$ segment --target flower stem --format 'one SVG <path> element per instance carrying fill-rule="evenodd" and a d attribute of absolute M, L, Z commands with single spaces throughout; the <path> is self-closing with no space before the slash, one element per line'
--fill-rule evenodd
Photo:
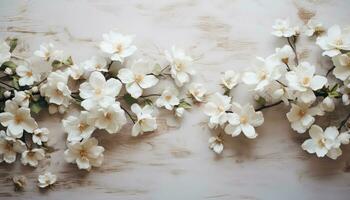
<path fill-rule="evenodd" d="M 332 72 L 335 68 L 335 66 L 331 66 L 333 67 L 329 69 L 326 74 L 326 78 L 328 76 L 330 72 Z"/>
<path fill-rule="evenodd" d="M 125 107 L 120 106 L 127 114 L 130 119 L 131 119 L 134 124 L 136 123 L 134 119 L 131 114 L 126 110 L 128 109 L 123 108 Z"/>
<path fill-rule="evenodd" d="M 295 55 L 295 61 L 297 66 L 299 63 L 298 57 L 296 49 L 296 43 L 295 45 L 296 41 L 296 40 L 295 36 L 292 43 L 290 36 L 289 38 L 288 36 L 287 40 L 289 45 L 292 49 Z"/>
<path fill-rule="evenodd" d="M 154 97 L 158 97 L 162 95 L 160 94 L 151 94 L 147 95 L 140 96 L 141 98 Z"/>
<path fill-rule="evenodd" d="M 9 84 L 2 81 L 0 81 L 0 83 L 10 88 L 17 90 L 17 88 Z"/>
<path fill-rule="evenodd" d="M 338 126 L 338 131 L 340 131 L 344 126 L 349 119 L 350 117 L 350 113 L 348 113 L 348 114 L 343 121 L 341 121 L 339 128 Z"/>
<path fill-rule="evenodd" d="M 277 102 L 272 104 L 261 106 L 261 107 L 256 109 L 256 111 L 260 111 L 264 109 L 270 108 L 271 107 L 276 106 L 282 103 L 284 101 L 281 100 Z"/>

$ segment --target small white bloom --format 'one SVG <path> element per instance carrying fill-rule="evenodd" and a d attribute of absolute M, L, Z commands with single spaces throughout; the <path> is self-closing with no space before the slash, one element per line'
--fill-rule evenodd
<path fill-rule="evenodd" d="M 54 114 L 58 112 L 58 106 L 54 104 L 50 104 L 48 107 L 48 110 L 50 114 Z"/>
<path fill-rule="evenodd" d="M 319 35 L 325 31 L 324 27 L 323 27 L 322 23 L 316 22 L 314 20 L 310 19 L 306 25 L 305 32 L 304 30 L 305 35 L 310 37 L 314 35 L 318 36 Z"/>
<path fill-rule="evenodd" d="M 227 70 L 229 71 L 226 71 L 221 79 L 221 82 L 227 89 L 231 89 L 236 86 L 239 82 L 240 76 L 240 74 L 232 70 Z"/>
<path fill-rule="evenodd" d="M 343 94 L 342 97 L 342 101 L 344 105 L 349 105 L 350 103 L 350 99 L 348 94 Z"/>
<path fill-rule="evenodd" d="M 91 135 L 95 129 L 93 122 L 90 117 L 88 112 L 84 111 L 82 111 L 79 117 L 71 116 L 70 116 L 66 119 L 62 120 L 63 125 L 64 129 L 68 134 L 67 140 L 70 142 L 77 142 L 83 139 L 91 138 L 90 137 Z"/>
<path fill-rule="evenodd" d="M 94 120 L 94 123 L 96 127 L 100 129 L 104 129 L 109 133 L 111 134 L 116 133 L 127 123 L 124 110 L 120 107 L 120 102 L 116 102 L 112 104 L 105 108 L 100 108 L 94 111 L 93 110 L 91 116 Z"/>
<path fill-rule="evenodd" d="M 205 100 L 206 94 L 207 91 L 203 85 L 203 84 L 198 83 L 194 83 L 189 86 L 188 92 L 194 101 L 199 102 L 203 102 Z"/>
<path fill-rule="evenodd" d="M 9 75 L 13 75 L 13 70 L 11 69 L 12 68 L 6 67 L 4 71 L 5 74 Z"/>
<path fill-rule="evenodd" d="M 108 71 L 107 67 L 107 63 L 105 58 L 101 57 L 93 56 L 92 58 L 82 63 L 82 65 L 85 71 L 87 77 L 88 76 L 94 71 L 106 72 Z"/>
<path fill-rule="evenodd" d="M 345 131 L 345 132 L 340 133 L 338 137 L 337 136 L 338 141 L 342 144 L 349 144 L 350 136 L 350 135 L 349 131 Z"/>
<path fill-rule="evenodd" d="M 3 96 L 7 98 L 11 97 L 11 91 L 5 90 L 7 91 L 4 91 L 3 95 L 5 95 Z"/>
<path fill-rule="evenodd" d="M 190 81 L 190 75 L 194 75 L 195 71 L 191 68 L 193 63 L 193 60 L 190 56 L 186 55 L 184 51 L 173 46 L 171 52 L 171 53 L 167 51 L 165 53 L 167 59 L 170 63 L 171 69 L 170 68 L 171 75 L 175 82 L 178 87 L 182 87 L 184 83 L 186 83 Z"/>
<path fill-rule="evenodd" d="M 4 131 L 1 131 L 0 134 L 0 157 L 7 163 L 13 163 L 16 159 L 17 152 L 18 153 L 22 153 L 25 149 L 26 151 L 26 147 L 25 145 L 21 140 L 12 138 L 13 137 L 6 136 Z"/>
<path fill-rule="evenodd" d="M 308 152 L 309 153 L 316 153 L 317 157 L 323 157 L 326 155 L 331 158 L 334 159 L 341 155 L 340 143 L 337 139 L 339 133 L 336 127 L 327 127 L 323 132 L 322 128 L 317 125 L 314 125 L 310 128 L 309 133 L 311 138 L 306 140 L 302 145 L 302 148 Z"/>
<path fill-rule="evenodd" d="M 182 107 L 177 107 L 175 110 L 175 116 L 180 118 L 184 116 L 183 115 L 185 111 L 186 110 Z"/>
<path fill-rule="evenodd" d="M 0 65 L 5 62 L 10 60 L 11 56 L 10 50 L 10 46 L 5 42 L 0 42 Z"/>
<path fill-rule="evenodd" d="M 332 58 L 333 63 L 335 67 L 333 71 L 333 73 L 335 76 L 337 78 L 343 81 L 344 81 L 350 77 L 350 53 L 345 53 L 347 54 L 340 54 Z"/>
<path fill-rule="evenodd" d="M 325 51 L 321 55 L 326 55 L 330 57 L 333 57 L 341 53 L 340 49 L 341 50 L 350 50 L 350 34 L 342 32 L 341 28 L 337 25 L 333 25 L 333 26 L 329 28 L 326 35 L 318 37 L 316 42 L 321 48 L 321 49 Z"/>
<path fill-rule="evenodd" d="M 261 91 L 272 82 L 279 79 L 282 75 L 280 66 L 276 64 L 275 58 L 274 60 L 271 55 L 269 57 L 265 59 L 261 58 L 257 58 L 256 62 L 255 63 L 255 70 L 252 72 L 245 72 L 242 77 L 242 81 L 246 84 L 250 85 L 254 85 L 256 91 Z"/>
<path fill-rule="evenodd" d="M 84 83 L 80 85 L 80 96 L 84 99 L 81 103 L 81 104 L 86 110 L 90 110 L 97 106 L 106 107 L 112 103 L 115 102 L 115 98 L 119 93 L 122 86 L 122 84 L 117 79 L 113 78 L 111 78 L 106 81 L 106 80 L 102 73 L 97 71 L 94 71 L 89 78 L 89 81 Z"/>
<path fill-rule="evenodd" d="M 137 104 L 136 103 L 131 106 L 131 111 L 137 115 L 137 120 L 132 129 L 132 136 L 136 136 L 141 135 L 145 132 L 150 132 L 156 130 L 157 128 L 156 118 L 153 115 L 152 117 L 153 111 L 153 110 L 152 106 L 148 105 L 146 105 L 142 108 Z"/>
<path fill-rule="evenodd" d="M 34 148 L 34 149 L 27 150 L 23 152 L 22 151 L 21 163 L 25 165 L 29 164 L 30 166 L 35 167 L 38 165 L 39 161 L 43 160 L 45 157 L 45 151 L 42 149 L 38 148 Z"/>
<path fill-rule="evenodd" d="M 8 100 L 5 103 L 5 108 L 3 113 L 0 113 L 0 123 L 5 127 L 7 127 L 7 133 L 8 135 L 13 137 L 18 138 L 22 137 L 23 133 L 23 130 L 28 131 L 26 132 L 32 133 L 37 126 L 37 124 L 30 114 L 30 109 L 26 107 L 18 107 L 18 106 L 14 101 Z"/>
<path fill-rule="evenodd" d="M 49 138 L 49 130 L 46 128 L 37 128 L 39 129 L 35 129 L 33 133 L 32 140 L 35 143 L 39 145 L 42 145 L 43 142 L 47 142 Z"/>
<path fill-rule="evenodd" d="M 71 65 L 68 69 L 70 77 L 72 77 L 72 79 L 77 80 L 78 80 L 84 75 L 85 71 L 84 67 L 80 62 L 79 64 L 75 64 Z"/>
<path fill-rule="evenodd" d="M 155 102 L 158 107 L 164 107 L 169 110 L 172 110 L 174 107 L 175 106 L 179 104 L 180 102 L 177 96 L 177 92 L 175 91 L 168 90 L 164 90 L 161 96 Z"/>
<path fill-rule="evenodd" d="M 280 19 L 276 19 L 278 20 L 275 20 L 275 24 L 272 26 L 273 30 L 272 34 L 278 37 L 290 37 L 296 34 L 296 32 L 294 28 L 292 27 L 290 27 L 289 21 L 288 19 L 284 20 Z"/>
<path fill-rule="evenodd" d="M 233 113 L 228 113 L 227 115 L 229 124 L 225 126 L 225 133 L 230 135 L 233 137 L 237 136 L 242 132 L 248 138 L 252 139 L 256 138 L 258 134 L 256 132 L 254 127 L 257 127 L 263 124 L 264 120 L 263 115 L 261 111 L 256 112 L 253 106 L 248 104 L 242 107 L 242 106 L 237 103 L 233 102 L 235 103 L 232 103 L 232 109 Z"/>
<path fill-rule="evenodd" d="M 120 61 L 122 64 L 124 61 L 124 59 L 132 55 L 137 50 L 136 46 L 132 45 L 133 37 L 134 36 L 123 35 L 119 33 L 113 32 L 115 31 L 111 31 L 107 34 L 103 34 L 103 40 L 100 44 L 100 49 L 104 52 L 110 54 L 110 59 L 114 61 Z"/>
<path fill-rule="evenodd" d="M 324 98 L 320 105 L 322 110 L 327 111 L 325 112 L 330 112 L 334 111 L 335 107 L 335 105 L 334 101 L 331 97 L 327 96 L 329 97 Z"/>
<path fill-rule="evenodd" d="M 29 101 L 30 97 L 26 92 L 22 91 L 16 91 L 15 89 L 15 95 L 13 99 L 12 100 L 17 103 L 17 105 L 21 106 L 22 107 L 28 107 L 29 105 Z"/>
<path fill-rule="evenodd" d="M 310 108 L 308 104 L 305 104 L 301 103 L 299 104 L 291 104 L 291 109 L 286 115 L 288 119 L 291 124 L 292 129 L 298 132 L 299 133 L 303 133 L 313 124 L 315 120 L 314 116 L 323 114 L 319 107 L 312 107 Z"/>
<path fill-rule="evenodd" d="M 20 65 L 16 68 L 16 72 L 18 76 L 20 76 L 19 80 L 19 84 L 20 86 L 33 85 L 34 82 L 39 81 L 40 77 L 40 75 L 33 72 L 32 68 L 29 67 L 24 65 Z"/>
<path fill-rule="evenodd" d="M 69 143 L 67 144 L 68 148 L 64 153 L 65 159 L 67 162 L 72 163 L 76 163 L 79 169 L 84 169 L 89 171 L 92 167 L 100 167 L 103 161 L 104 155 L 103 156 L 104 149 L 102 146 L 98 146 L 98 142 L 96 138 L 89 138 L 89 139 L 81 141 L 82 142 L 73 143 Z"/>
<path fill-rule="evenodd" d="M 42 58 L 46 61 L 53 60 L 57 60 L 62 61 L 63 59 L 63 51 L 59 50 L 55 50 L 54 45 L 51 43 L 45 43 L 40 45 L 40 49 L 34 52 L 34 55 Z"/>
<path fill-rule="evenodd" d="M 322 76 L 317 75 L 313 75 L 315 74 L 315 67 L 307 62 L 302 62 L 294 69 L 293 70 L 286 73 L 286 78 L 288 82 L 288 86 L 293 90 L 299 91 L 300 95 L 299 96 L 301 101 L 305 103 L 309 103 L 313 102 L 316 98 L 316 97 L 313 92 L 317 90 L 322 88 L 327 82 L 327 78 Z"/>
<path fill-rule="evenodd" d="M 39 88 L 36 86 L 35 86 L 31 88 L 31 92 L 34 93 L 35 93 L 39 92 Z"/>
<path fill-rule="evenodd" d="M 281 64 L 291 66 L 295 58 L 295 55 L 292 49 L 289 45 L 286 45 L 281 48 L 276 48 L 275 51 L 274 58 L 276 58 Z"/>
<path fill-rule="evenodd" d="M 210 128 L 214 128 L 218 125 L 223 125 L 226 121 L 227 123 L 227 113 L 225 112 L 229 110 L 231 106 L 230 101 L 231 103 L 231 97 L 226 96 L 219 93 L 214 93 L 209 100 L 209 102 L 205 104 L 204 113 L 208 116 L 210 117 L 208 125 Z"/>
<path fill-rule="evenodd" d="M 158 83 L 159 80 L 153 75 L 149 74 L 150 73 L 150 69 L 147 63 L 141 60 L 137 60 L 131 67 L 132 68 L 124 68 L 120 69 L 118 73 L 118 77 L 125 85 L 127 91 L 134 99 L 139 98 L 142 94 L 144 89 L 150 88 L 154 86 Z"/>
<path fill-rule="evenodd" d="M 53 174 L 50 172 L 46 172 L 43 174 L 38 176 L 38 187 L 43 188 L 45 188 L 54 184 L 57 180 L 57 176 Z"/>
<path fill-rule="evenodd" d="M 209 148 L 213 150 L 215 153 L 220 154 L 221 154 L 222 150 L 223 152 L 224 146 L 221 139 L 218 137 L 210 137 L 208 141 L 209 145 Z"/>

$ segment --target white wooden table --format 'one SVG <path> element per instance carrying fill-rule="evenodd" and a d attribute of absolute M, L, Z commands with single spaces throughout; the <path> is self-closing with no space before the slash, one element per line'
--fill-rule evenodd
<path fill-rule="evenodd" d="M 75 165 L 68 164 L 63 160 L 64 136 L 60 123 L 61 115 L 41 116 L 39 122 L 41 126 L 49 127 L 54 138 L 50 143 L 58 150 L 51 155 L 52 159 L 41 164 L 37 169 L 21 166 L 19 162 L 14 165 L 0 164 L 0 199 L 175 199 L 312 199 L 325 200 L 330 199 L 345 200 L 350 199 L 350 147 L 343 148 L 344 154 L 339 160 L 319 159 L 301 150 L 300 145 L 307 135 L 299 135 L 291 130 L 285 116 L 287 109 L 282 106 L 265 111 L 265 124 L 258 129 L 260 136 L 255 140 L 227 137 L 224 154 L 217 156 L 208 148 L 207 141 L 211 134 L 204 124 L 206 119 L 200 106 L 185 115 L 185 119 L 180 129 L 168 128 L 162 125 L 159 132 L 134 139 L 129 136 L 130 126 L 125 128 L 121 134 L 111 135 L 104 133 L 95 133 L 106 150 L 104 163 L 101 168 L 94 169 L 89 173 L 77 170 Z M 198 58 L 195 67 L 197 72 L 196 81 L 205 83 L 211 92 L 219 89 L 220 72 L 230 69 L 241 71 L 248 69 L 256 56 L 267 56 L 286 42 L 270 35 L 271 27 L 275 19 L 289 17 L 292 23 L 301 25 L 313 16 L 327 26 L 337 23 L 345 28 L 349 23 L 350 2 L 346 0 L 297 0 L 293 1 L 257 0 L 218 0 L 214 1 L 194 0 L 169 0 L 165 1 L 137 0 L 106 0 L 102 1 L 86 0 L 37 1 L 0 0 L 0 37 L 15 36 L 19 38 L 23 47 L 21 55 L 28 56 L 43 42 L 53 41 L 57 47 L 72 55 L 76 61 L 82 61 L 99 52 L 97 46 L 102 34 L 112 29 L 116 29 L 123 33 L 136 35 L 135 43 L 140 49 L 137 56 L 160 58 L 158 49 L 168 49 L 174 44 L 187 50 L 193 57 Z M 323 72 L 327 66 L 324 58 L 320 58 L 320 50 L 305 38 L 297 45 L 303 59 L 311 62 L 320 67 Z M 39 191 L 36 185 L 36 176 L 45 171 L 51 171 L 59 176 L 55 187 L 45 192 Z M 24 174 L 28 179 L 28 184 L 23 192 L 14 192 L 11 176 Z M 239 87 L 234 94 L 234 99 L 242 103 L 251 97 L 244 87 Z"/>

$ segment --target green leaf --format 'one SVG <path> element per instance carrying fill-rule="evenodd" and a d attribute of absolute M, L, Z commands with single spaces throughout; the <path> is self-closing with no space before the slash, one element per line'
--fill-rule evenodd
<path fill-rule="evenodd" d="M 130 94 L 125 94 L 123 97 L 123 98 L 129 106 L 130 105 L 131 105 L 138 102 L 137 99 L 133 98 Z"/>
<path fill-rule="evenodd" d="M 152 71 L 154 75 L 159 75 L 160 74 L 162 69 L 161 68 L 160 64 L 156 63 L 158 64 L 156 64 L 153 66 L 153 70 Z"/>
<path fill-rule="evenodd" d="M 184 100 L 185 99 L 182 99 L 179 104 L 178 107 L 181 107 L 185 109 L 191 109 L 192 105 Z"/>
<path fill-rule="evenodd" d="M 12 83 L 13 86 L 18 89 L 20 88 L 19 83 L 19 81 L 17 77 L 13 76 Z"/>
<path fill-rule="evenodd" d="M 13 70 L 15 70 L 17 66 L 14 62 L 10 61 L 8 61 L 4 62 L 1 66 L 1 69 L 10 68 Z"/>
<path fill-rule="evenodd" d="M 32 104 L 31 102 L 30 108 L 31 112 L 38 114 L 42 109 L 42 108 L 39 102 L 33 102 Z"/>
<path fill-rule="evenodd" d="M 51 67 L 58 68 L 59 68 L 63 66 L 63 63 L 62 62 L 58 60 L 54 60 L 51 65 L 53 66 Z"/>
<path fill-rule="evenodd" d="M 16 38 L 10 38 L 9 40 L 10 52 L 12 53 L 16 47 L 17 45 L 18 39 Z"/>
<path fill-rule="evenodd" d="M 62 64 L 69 66 L 73 65 L 74 64 L 71 56 L 69 56 L 65 62 Z"/>
<path fill-rule="evenodd" d="M 145 99 L 143 103 L 149 105 L 153 105 L 153 104 L 152 100 L 148 99 Z"/>
<path fill-rule="evenodd" d="M 260 96 L 259 97 L 256 101 L 259 105 L 263 105 L 262 106 L 266 104 L 266 99 Z"/>

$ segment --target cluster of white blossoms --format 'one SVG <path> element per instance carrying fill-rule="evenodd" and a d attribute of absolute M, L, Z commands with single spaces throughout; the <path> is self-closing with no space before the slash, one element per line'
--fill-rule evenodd
<path fill-rule="evenodd" d="M 224 150 L 222 132 L 232 136 L 238 136 L 241 132 L 248 138 L 252 139 L 258 136 L 254 128 L 263 124 L 264 118 L 261 110 L 284 103 L 286 106 L 290 106 L 290 110 L 286 115 L 292 129 L 298 133 L 303 134 L 309 130 L 310 137 L 302 145 L 302 149 L 310 153 L 314 153 L 319 157 L 327 156 L 335 160 L 342 152 L 340 148 L 341 144 L 348 144 L 350 137 L 348 123 L 350 112 L 339 122 L 338 126 L 334 125 L 323 129 L 315 124 L 316 116 L 323 116 L 328 112 L 334 112 L 337 104 L 347 110 L 346 106 L 350 104 L 349 96 L 350 92 L 350 32 L 335 25 L 326 30 L 321 23 L 311 20 L 302 28 L 290 26 L 289 21 L 278 19 L 273 26 L 273 35 L 287 40 L 288 44 L 280 48 L 276 48 L 275 52 L 265 58 L 258 57 L 254 65 L 254 69 L 240 74 L 233 71 L 226 71 L 221 82 L 224 89 L 224 94 L 217 93 L 213 94 L 206 105 L 204 113 L 209 116 L 209 128 L 219 128 L 219 135 L 209 138 L 209 146 L 215 153 L 220 153 Z M 297 40 L 302 34 L 316 38 L 316 43 L 324 51 L 322 55 L 331 60 L 334 67 L 330 67 L 326 75 L 318 75 L 316 66 L 304 60 L 299 62 L 299 57 L 296 47 Z M 240 81 L 251 87 L 255 93 L 255 98 L 258 108 L 254 109 L 253 105 L 247 104 L 243 106 L 233 101 L 229 91 Z M 328 78 L 332 71 L 337 80 Z"/>
<path fill-rule="evenodd" d="M 64 52 L 58 49 L 51 43 L 40 45 L 40 49 L 34 52 L 34 57 L 26 59 L 16 54 L 17 39 L 8 39 L 0 44 L 0 66 L 3 75 L 0 79 L 0 110 L 0 162 L 14 163 L 19 155 L 22 163 L 33 167 L 39 167 L 41 161 L 48 157 L 52 148 L 48 145 L 51 139 L 49 128 L 40 127 L 35 119 L 43 111 L 47 110 L 49 114 L 68 114 L 62 119 L 63 129 L 67 135 L 66 140 L 67 148 L 64 152 L 64 157 L 67 162 L 76 164 L 79 169 L 89 170 L 93 167 L 99 167 L 103 162 L 105 150 L 94 136 L 97 129 L 112 134 L 120 132 L 129 120 L 134 125 L 128 129 L 133 137 L 158 130 L 157 117 L 158 109 L 164 108 L 164 112 L 169 112 L 174 119 L 180 120 L 186 111 L 195 103 L 204 101 L 206 97 L 206 89 L 200 84 L 196 83 L 190 84 L 191 79 L 194 74 L 193 65 L 194 60 L 181 49 L 172 47 L 171 51 L 165 51 L 165 56 L 160 64 L 133 58 L 137 49 L 133 42 L 133 37 L 112 31 L 103 35 L 103 40 L 99 46 L 104 56 L 93 56 L 87 60 L 78 63 L 74 62 L 71 56 L 66 56 Z M 55 184 L 57 177 L 49 172 L 38 177 L 40 189 Z M 73 107 L 77 108 L 81 109 L 77 115 L 68 112 Z M 15 185 L 23 185 L 17 183 L 21 182 L 16 179 Z M 161 82 L 166 83 L 162 90 Z M 173 80 L 169 82 L 164 79 Z M 39 68 L 34 66 L 44 66 Z"/>

